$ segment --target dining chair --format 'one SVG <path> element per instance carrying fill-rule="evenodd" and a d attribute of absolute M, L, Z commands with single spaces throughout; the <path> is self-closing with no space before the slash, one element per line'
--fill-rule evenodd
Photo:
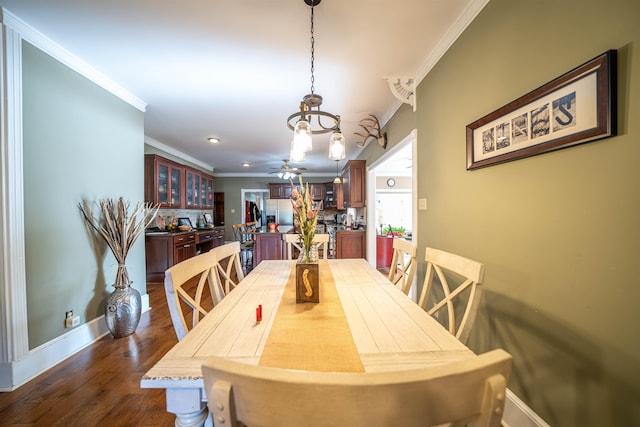
<path fill-rule="evenodd" d="M 255 241 L 253 240 L 252 225 L 253 224 L 253 231 L 255 231 L 255 223 L 246 223 L 236 224 L 232 225 L 234 240 L 240 243 L 241 253 L 243 254 L 241 263 L 245 271 L 248 271 L 253 262 L 253 254 Z"/>
<path fill-rule="evenodd" d="M 172 321 L 178 340 L 182 339 L 199 321 L 203 317 L 224 298 L 224 291 L 215 267 L 218 262 L 215 252 L 210 251 L 203 254 L 184 260 L 165 271 L 165 292 Z M 205 287 L 209 287 L 209 295 L 205 294 Z"/>
<path fill-rule="evenodd" d="M 241 249 L 239 242 L 231 242 L 224 245 L 215 247 L 210 251 L 214 253 L 216 261 L 215 266 L 221 285 L 225 295 L 229 293 L 234 288 L 245 278 L 240 259 Z"/>
<path fill-rule="evenodd" d="M 407 296 L 412 285 L 417 265 L 416 259 L 417 249 L 417 245 L 404 239 L 398 238 L 393 238 L 393 254 L 389 272 L 388 279 L 398 287 Z"/>
<path fill-rule="evenodd" d="M 297 254 L 298 254 L 303 250 L 299 234 L 286 233 L 282 235 L 286 246 L 286 253 L 287 259 L 295 259 Z M 323 259 L 327 259 L 328 253 L 329 234 L 314 234 L 313 245 L 317 247 L 319 258 L 321 254 Z M 299 252 L 295 253 L 294 249 L 295 249 Z"/>
<path fill-rule="evenodd" d="M 446 310 L 447 325 L 449 332 L 456 336 L 463 343 L 467 342 L 475 320 L 482 291 L 481 285 L 484 278 L 484 264 L 455 254 L 432 248 L 426 248 L 425 257 L 427 264 L 427 269 L 421 294 L 418 304 L 430 314 L 439 320 L 442 313 Z M 441 287 L 437 292 L 433 288 L 433 284 L 436 276 Z M 457 322 L 456 316 L 462 313 L 461 321 Z"/>
<path fill-rule="evenodd" d="M 412 370 L 363 373 L 312 372 L 257 366 L 217 357 L 208 358 L 202 366 L 203 377 L 209 409 L 217 425 L 234 426 L 304 426 L 308 427 L 343 426 L 357 427 L 386 426 L 434 426 L 449 423 L 456 425 L 499 427 L 501 423 L 505 400 L 506 386 L 510 375 L 512 356 L 503 350 L 497 349 L 480 355 L 451 363 Z"/>

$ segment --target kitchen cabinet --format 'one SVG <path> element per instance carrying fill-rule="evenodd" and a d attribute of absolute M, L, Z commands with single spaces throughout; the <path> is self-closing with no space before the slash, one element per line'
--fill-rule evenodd
<path fill-rule="evenodd" d="M 201 177 L 200 172 L 196 170 L 189 168 L 185 168 L 185 208 L 200 208 L 200 198 L 201 184 L 200 186 Z"/>
<path fill-rule="evenodd" d="M 321 201 L 324 200 L 325 194 L 325 185 L 322 183 L 319 184 L 317 183 L 313 184 L 310 184 L 310 188 L 311 194 L 313 200 Z"/>
<path fill-rule="evenodd" d="M 192 257 L 196 255 L 196 232 L 173 233 L 150 233 L 145 236 L 146 266 L 146 277 L 148 282 L 164 282 L 164 272 L 172 266 L 184 260 Z"/>
<path fill-rule="evenodd" d="M 285 184 L 281 184 L 269 183 L 269 191 L 271 199 L 287 199 L 291 198 L 293 188 L 290 183 Z M 295 186 L 296 189 L 299 189 L 299 186 Z"/>
<path fill-rule="evenodd" d="M 196 234 L 195 245 L 196 243 L 196 251 L 198 254 L 207 252 L 216 247 L 220 246 L 224 244 L 224 228 L 216 228 L 212 229 L 199 229 Z"/>
<path fill-rule="evenodd" d="M 280 199 L 285 198 L 284 195 L 284 189 L 282 184 L 271 184 L 270 182 L 269 187 L 270 199 Z"/>
<path fill-rule="evenodd" d="M 208 174 L 201 173 L 201 177 L 200 181 L 201 185 L 200 195 L 201 199 L 200 203 L 200 207 L 204 209 L 209 209 L 213 208 L 214 204 L 214 177 Z"/>
<path fill-rule="evenodd" d="M 187 167 L 185 167 L 185 208 L 208 209 L 213 207 L 214 196 L 213 187 L 213 176 L 209 175 L 198 170 Z"/>
<path fill-rule="evenodd" d="M 182 207 L 184 202 L 183 193 L 184 169 L 182 165 L 152 154 L 147 154 L 145 158 L 144 171 L 145 169 L 145 179 L 144 192 L 145 202 L 155 204 L 159 204 L 163 208 L 178 208 Z"/>
<path fill-rule="evenodd" d="M 359 208 L 366 207 L 366 184 L 365 180 L 366 174 L 365 160 L 349 160 L 343 169 L 342 174 L 342 184 L 343 206 L 345 208 Z"/>
<path fill-rule="evenodd" d="M 196 169 L 177 163 L 154 154 L 146 154 L 145 159 L 145 185 L 144 189 L 145 201 L 154 204 L 160 204 L 160 208 L 213 209 L 214 187 L 214 177 Z"/>
<path fill-rule="evenodd" d="M 344 231 L 336 231 L 336 258 L 340 259 L 355 258 L 366 258 L 365 231 L 354 231 L 346 230 Z"/>
<path fill-rule="evenodd" d="M 262 260 L 277 260 L 284 259 L 283 244 L 282 234 L 278 232 L 266 232 L 264 233 L 256 233 L 254 236 L 254 242 L 253 264 L 255 268 Z"/>

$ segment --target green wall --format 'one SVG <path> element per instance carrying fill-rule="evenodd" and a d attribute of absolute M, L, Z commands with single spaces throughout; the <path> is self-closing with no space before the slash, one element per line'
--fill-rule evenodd
<path fill-rule="evenodd" d="M 469 345 L 477 353 L 501 346 L 514 355 L 514 371 L 508 387 L 549 424 L 559 426 L 640 426 L 640 340 L 637 333 L 640 266 L 640 169 L 637 165 L 640 154 L 640 4 L 636 0 L 539 0 L 492 0 L 418 86 L 416 121 L 418 132 L 418 198 L 428 199 L 428 211 L 418 211 L 420 258 L 428 245 L 479 260 L 486 265 L 484 298 Z M 465 129 L 466 125 L 610 49 L 618 49 L 618 136 L 475 171 L 466 171 Z M 405 107 L 391 120 L 387 129 L 412 120 Z M 374 159 L 381 155 L 368 150 L 363 156 Z M 424 262 L 420 263 L 419 282 L 424 279 Z"/>
<path fill-rule="evenodd" d="M 144 130 L 143 113 L 104 90 L 26 42 L 23 46 L 24 177 L 25 239 L 29 348 L 34 348 L 63 334 L 65 312 L 72 309 L 84 323 L 104 314 L 104 298 L 111 292 L 117 265 L 110 251 L 103 245 L 95 252 L 76 205 L 84 198 L 93 201 L 101 198 L 122 196 L 134 203 L 143 200 L 143 148 Z M 146 294 L 143 238 L 134 245 L 127 259 L 128 270 L 134 287 Z"/>

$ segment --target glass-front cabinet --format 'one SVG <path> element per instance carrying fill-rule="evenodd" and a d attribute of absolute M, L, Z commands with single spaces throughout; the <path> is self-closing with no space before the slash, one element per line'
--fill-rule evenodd
<path fill-rule="evenodd" d="M 201 177 L 200 172 L 192 169 L 185 169 L 186 183 L 186 208 L 192 208 L 199 207 L 201 199 L 200 197 L 201 191 Z"/>
<path fill-rule="evenodd" d="M 204 208 L 213 208 L 214 202 L 214 192 L 213 177 L 205 174 L 201 175 L 201 185 L 200 198 L 201 196 L 200 206 Z"/>
<path fill-rule="evenodd" d="M 145 155 L 145 201 L 156 204 L 159 204 L 164 207 L 178 208 L 182 206 L 182 198 L 183 174 L 184 168 L 180 165 L 156 155 Z M 152 176 L 152 180 L 147 178 Z"/>

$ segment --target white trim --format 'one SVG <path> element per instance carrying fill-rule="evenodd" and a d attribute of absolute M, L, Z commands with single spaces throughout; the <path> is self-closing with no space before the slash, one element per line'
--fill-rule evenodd
<path fill-rule="evenodd" d="M 472 0 L 463 11 L 454 24 L 437 44 L 434 49 L 430 52 L 415 73 L 415 86 L 416 88 L 453 44 L 457 39 L 471 23 L 485 6 L 489 3 L 490 0 Z M 384 126 L 398 110 L 403 103 L 395 98 L 393 105 L 380 117 L 380 125 Z"/>
<path fill-rule="evenodd" d="M 30 351 L 26 356 L 17 361 L 4 366 L 0 365 L 0 373 L 8 371 L 11 375 L 11 382 L 0 381 L 0 392 L 8 392 L 14 390 L 90 345 L 109 333 L 103 315 L 72 329 L 68 332 L 49 341 Z M 142 313 L 149 311 L 149 294 L 141 295 L 142 303 Z"/>
<path fill-rule="evenodd" d="M 20 34 L 22 38 L 42 50 L 49 55 L 78 73 L 139 110 L 145 113 L 146 109 L 146 103 L 134 95 L 126 89 L 68 51 L 64 48 L 17 17 L 10 12 L 3 8 L 3 23 L 8 27 Z"/>
<path fill-rule="evenodd" d="M 0 201 L 0 249 L 2 272 L 0 279 L 0 311 L 2 315 L 0 322 L 0 363 L 12 363 L 24 357 L 28 352 L 28 346 L 24 225 L 22 136 L 21 41 L 19 34 L 3 25 L 0 43 L 2 59 L 1 69 L 2 90 L 7 92 L 2 94 L 3 112 L 0 121 L 2 131 L 0 153 L 1 168 L 0 175 L 1 192 Z M 7 371 L 3 368 L 0 372 L 0 384 L 6 380 Z"/>
<path fill-rule="evenodd" d="M 167 153 L 202 167 L 213 172 L 214 171 L 214 167 L 203 162 L 174 148 L 166 145 L 162 143 L 147 136 L 144 136 L 144 143 L 151 146 L 161 150 Z"/>
<path fill-rule="evenodd" d="M 503 427 L 550 427 L 550 425 L 541 418 L 511 391 L 507 388 L 506 395 L 505 408 L 502 423 Z"/>
<path fill-rule="evenodd" d="M 375 168 L 391 157 L 410 143 L 412 147 L 412 186 L 411 190 L 412 196 L 412 240 L 417 243 L 418 235 L 417 187 L 417 129 L 413 129 L 411 132 L 382 156 L 370 163 L 367 167 L 367 175 L 366 179 L 367 183 L 367 200 L 371 201 L 375 201 L 376 187 L 376 177 Z M 375 205 L 368 207 L 366 215 L 367 226 L 366 245 L 366 250 L 368 261 L 371 265 L 376 266 L 376 231 L 374 226 L 376 219 Z M 416 286 L 412 286 L 412 291 L 415 287 Z"/>

